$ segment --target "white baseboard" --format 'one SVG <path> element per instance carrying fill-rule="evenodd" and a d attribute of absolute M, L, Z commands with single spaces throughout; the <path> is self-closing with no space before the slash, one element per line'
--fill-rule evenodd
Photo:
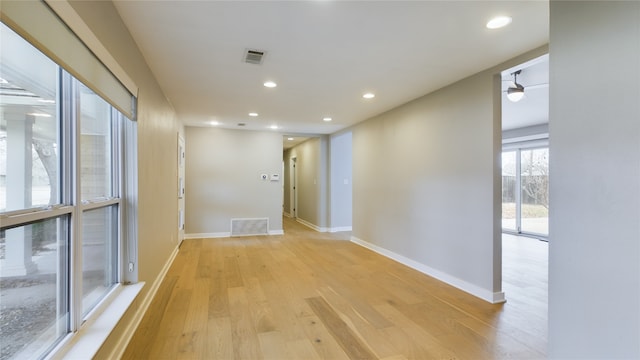
<path fill-rule="evenodd" d="M 332 232 L 341 232 L 352 231 L 352 226 L 346 226 L 344 227 L 340 227 L 330 228 L 329 227 L 328 232 L 334 233 Z"/>
<path fill-rule="evenodd" d="M 230 237 L 232 233 L 228 232 L 218 232 L 216 233 L 202 233 L 186 234 L 184 235 L 184 239 L 192 239 L 211 238 L 219 238 Z"/>
<path fill-rule="evenodd" d="M 141 301 L 141 305 L 131 321 L 124 331 L 114 347 L 110 355 L 105 358 L 112 359 L 121 359 L 127 347 L 135 332 L 140 324 L 143 317 L 148 309 L 160 286 L 166 275 L 177 255 L 179 250 L 179 246 L 176 246 L 153 283 L 146 295 Z"/>
<path fill-rule="evenodd" d="M 213 238 L 224 238 L 231 237 L 231 233 L 229 232 L 221 232 L 217 233 L 203 233 L 185 234 L 184 239 L 192 239 Z M 270 230 L 268 231 L 268 235 L 284 235 L 284 231 L 281 229 L 277 230 Z"/>
<path fill-rule="evenodd" d="M 377 253 L 423 273 L 455 287 L 488 302 L 496 304 L 506 302 L 504 292 L 494 292 L 487 290 L 438 270 L 432 268 L 428 266 L 399 254 L 365 241 L 356 237 L 352 236 L 350 241 Z"/>
<path fill-rule="evenodd" d="M 331 232 L 329 233 L 337 232 L 352 231 L 352 227 L 350 226 L 340 227 L 330 228 L 324 227 L 320 227 L 307 221 L 300 218 L 296 218 L 296 221 L 316 231 L 321 232 Z"/>
<path fill-rule="evenodd" d="M 327 228 L 323 227 L 319 227 L 316 225 L 304 220 L 300 218 L 296 218 L 296 221 L 316 231 L 321 232 L 327 232 Z"/>

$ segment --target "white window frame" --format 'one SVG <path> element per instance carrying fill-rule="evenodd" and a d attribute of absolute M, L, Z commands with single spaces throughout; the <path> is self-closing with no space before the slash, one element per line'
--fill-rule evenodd
<path fill-rule="evenodd" d="M 138 87 L 66 0 L 5 2 L 0 8 L 2 22 L 58 64 L 62 68 L 87 84 L 94 85 L 89 87 L 129 118 L 122 121 L 120 131 L 121 142 L 114 148 L 119 150 L 120 167 L 119 234 L 120 238 L 118 258 L 119 282 L 86 317 L 84 323 L 81 314 L 69 323 L 71 330 L 45 358 L 92 358 L 144 286 L 144 282 L 138 282 L 137 243 L 138 227 L 137 223 L 138 187 L 136 101 L 134 95 L 138 95 Z M 80 229 L 74 218 L 82 218 L 82 211 L 94 206 L 99 207 L 114 199 L 104 199 L 104 203 L 81 204 L 72 202 L 76 185 L 71 185 L 71 181 L 64 181 L 65 189 L 59 184 L 60 203 L 64 205 L 0 213 L 0 223 L 2 228 L 62 215 L 69 217 L 69 239 L 75 242 Z M 73 150 L 69 145 L 73 135 L 71 123 L 63 122 L 58 141 L 60 162 L 64 164 L 72 164 Z M 75 110 L 58 100 L 58 114 L 70 116 Z M 78 259 L 77 245 L 72 243 L 66 261 L 72 262 L 71 255 Z M 80 276 L 72 269 L 68 269 L 69 282 L 81 279 L 81 266 L 77 266 L 80 270 Z M 77 174 L 60 171 L 59 179 L 77 180 Z M 81 307 L 81 301 L 76 300 L 75 308 Z M 60 170 L 72 168 L 60 166 Z"/>
<path fill-rule="evenodd" d="M 84 357 L 95 353 L 124 312 L 141 290 L 143 283 L 127 287 L 122 285 L 137 282 L 137 124 L 124 116 L 111 105 L 111 158 L 112 196 L 81 201 L 81 138 L 77 79 L 59 67 L 58 76 L 58 113 L 60 125 L 58 131 L 59 161 L 59 199 L 56 205 L 8 211 L 0 213 L 1 226 L 3 230 L 27 225 L 44 220 L 67 216 L 69 227 L 67 235 L 68 253 L 65 257 L 68 261 L 67 276 L 69 317 L 66 335 L 48 346 L 49 353 L 30 355 L 48 358 L 60 358 L 76 352 Z M 117 240 L 117 257 L 113 266 L 117 269 L 116 282 L 87 314 L 83 316 L 82 299 L 83 260 L 82 255 L 82 221 L 84 212 L 117 206 Z M 80 337 L 90 327 L 100 323 L 101 341 L 88 337 L 83 341 Z"/>

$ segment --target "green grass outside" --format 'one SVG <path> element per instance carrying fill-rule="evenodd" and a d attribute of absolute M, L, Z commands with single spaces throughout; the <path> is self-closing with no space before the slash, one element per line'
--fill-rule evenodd
<path fill-rule="evenodd" d="M 541 205 L 522 204 L 522 218 L 544 218 L 548 217 L 548 209 Z M 515 203 L 502 203 L 502 219 L 515 219 Z"/>

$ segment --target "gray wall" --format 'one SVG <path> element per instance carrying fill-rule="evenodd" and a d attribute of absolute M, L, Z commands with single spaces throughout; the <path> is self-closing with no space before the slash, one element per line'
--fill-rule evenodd
<path fill-rule="evenodd" d="M 294 156 L 297 160 L 297 179 L 298 201 L 297 215 L 298 219 L 312 225 L 318 230 L 325 231 L 328 223 L 327 209 L 328 197 L 328 136 L 322 136 L 310 139 L 288 150 L 285 155 L 285 169 L 288 169 L 290 160 Z"/>
<path fill-rule="evenodd" d="M 186 127 L 186 215 L 185 228 L 186 236 L 198 234 L 208 234 L 223 235 L 230 232 L 230 219 L 235 218 L 269 218 L 270 231 L 282 231 L 282 135 L 275 133 L 204 128 Z M 280 174 L 280 181 L 274 182 L 269 180 L 264 181 L 259 178 L 263 174 Z"/>
<path fill-rule="evenodd" d="M 577 2 L 551 1 L 550 60 L 550 202 L 549 315 L 549 354 L 551 358 L 640 358 L 640 2 Z"/>
<path fill-rule="evenodd" d="M 496 95 L 500 88 L 499 71 L 544 54 L 547 48 L 540 48 L 503 64 L 465 79 L 359 124 L 353 127 L 353 234 L 355 241 L 362 241 L 405 258 L 443 280 L 490 301 L 501 301 L 500 155 L 501 151 L 500 96 Z"/>
<path fill-rule="evenodd" d="M 330 200 L 329 204 L 330 214 L 329 224 L 330 230 L 349 230 L 352 226 L 352 135 L 351 131 L 335 134 L 330 137 Z"/>
<path fill-rule="evenodd" d="M 353 205 L 354 209 L 353 236 L 370 243 L 487 290 L 493 291 L 494 233 L 494 177 L 495 163 L 494 142 L 500 142 L 499 127 L 495 127 L 492 103 L 493 82 L 491 73 L 483 73 L 435 92 L 363 123 L 353 128 L 353 172 L 354 184 Z"/>

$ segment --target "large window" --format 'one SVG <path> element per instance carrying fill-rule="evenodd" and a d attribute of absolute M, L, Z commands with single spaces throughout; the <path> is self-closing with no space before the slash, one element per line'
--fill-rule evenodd
<path fill-rule="evenodd" d="M 548 236 L 549 180 L 549 152 L 548 147 L 542 148 L 518 148 L 503 151 L 502 156 L 502 226 L 504 231 L 522 234 Z"/>
<path fill-rule="evenodd" d="M 123 149 L 130 121 L 106 101 L 65 71 L 7 27 L 1 23 L 0 110 L 0 287 L 2 298 L 0 305 L 0 337 L 2 341 L 0 359 L 25 358 L 38 358 L 46 354 L 69 334 L 79 329 L 87 318 L 118 283 L 123 281 L 123 249 L 127 243 L 121 232 L 126 229 L 123 213 L 126 201 L 122 201 L 125 176 Z"/>

